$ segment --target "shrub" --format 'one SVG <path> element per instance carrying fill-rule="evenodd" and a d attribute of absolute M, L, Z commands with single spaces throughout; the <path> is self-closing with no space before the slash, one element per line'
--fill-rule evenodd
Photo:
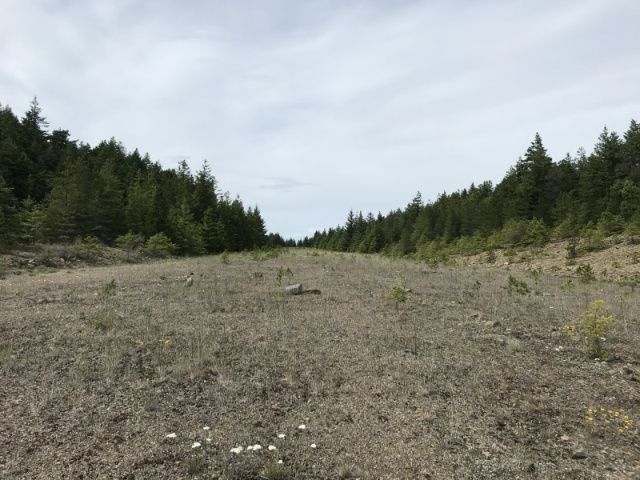
<path fill-rule="evenodd" d="M 592 268 L 590 264 L 583 264 L 577 267 L 576 272 L 578 276 L 581 283 L 589 283 L 595 280 L 595 276 Z"/>
<path fill-rule="evenodd" d="M 401 303 L 405 303 L 409 298 L 409 291 L 405 285 L 405 279 L 402 273 L 398 271 L 396 274 L 396 281 L 385 294 L 385 299 L 390 302 L 394 302 L 397 309 Z"/>
<path fill-rule="evenodd" d="M 516 354 L 522 350 L 522 345 L 520 341 L 516 339 L 510 339 L 507 343 L 506 348 L 507 346 L 507 351 L 512 354 Z"/>
<path fill-rule="evenodd" d="M 564 283 L 562 284 L 560 288 L 566 290 L 568 290 L 574 288 L 573 280 L 569 279 Z"/>
<path fill-rule="evenodd" d="M 163 233 L 159 233 L 149 238 L 144 246 L 139 253 L 152 258 L 166 258 L 171 256 L 176 250 L 177 246 Z"/>
<path fill-rule="evenodd" d="M 614 325 L 614 315 L 606 315 L 604 300 L 597 300 L 592 303 L 590 308 L 569 324 L 563 327 L 567 334 L 577 338 L 582 338 L 585 343 L 585 350 L 596 358 L 603 360 L 607 360 L 610 356 L 610 351 L 604 349 L 604 344 L 610 337 L 616 333 Z"/>
<path fill-rule="evenodd" d="M 139 234 L 135 234 L 130 231 L 127 234 L 117 237 L 115 241 L 116 246 L 121 249 L 125 251 L 127 255 L 127 261 L 130 261 L 132 257 L 135 253 L 144 243 L 144 237 Z"/>
<path fill-rule="evenodd" d="M 276 275 L 276 283 L 280 286 L 281 286 L 282 280 L 285 276 L 288 276 L 293 277 L 293 273 L 289 267 L 285 269 L 284 267 L 280 267 Z"/>
<path fill-rule="evenodd" d="M 530 292 L 530 291 L 526 282 L 517 279 L 511 275 L 509 275 L 507 285 L 504 287 L 511 296 L 514 292 L 523 295 L 524 295 Z"/>
<path fill-rule="evenodd" d="M 86 236 L 82 238 L 78 237 L 75 241 L 72 250 L 75 256 L 80 259 L 89 262 L 89 263 L 94 262 L 102 256 L 104 251 L 104 247 L 98 238 L 94 236 Z"/>
<path fill-rule="evenodd" d="M 106 284 L 103 288 L 102 294 L 104 297 L 108 297 L 116 294 L 116 283 L 115 279 L 112 279 L 111 281 Z"/>

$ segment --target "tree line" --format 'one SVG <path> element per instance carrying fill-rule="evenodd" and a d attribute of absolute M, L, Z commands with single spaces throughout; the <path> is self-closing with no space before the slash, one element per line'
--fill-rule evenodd
<path fill-rule="evenodd" d="M 405 208 L 392 211 L 385 216 L 350 211 L 344 224 L 314 234 L 298 243 L 302 246 L 348 252 L 383 253 L 396 256 L 413 255 L 420 259 L 432 259 L 443 253 L 471 254 L 490 249 L 542 244 L 552 239 L 587 238 L 596 245 L 604 237 L 617 234 L 626 234 L 632 237 L 640 234 L 640 127 L 634 119 L 622 137 L 604 127 L 591 154 L 580 148 L 574 156 L 568 154 L 556 163 L 549 156 L 538 133 L 524 154 L 495 187 L 490 180 L 450 194 L 443 193 L 434 201 L 424 202 L 419 192 Z"/>
<path fill-rule="evenodd" d="M 152 162 L 147 154 L 141 155 L 137 149 L 131 152 L 113 138 L 94 147 L 70 138 L 69 130 L 58 129 L 48 132 L 49 125 L 44 116 L 35 97 L 29 109 L 20 120 L 9 107 L 0 105 L 0 248 L 41 243 L 73 242 L 78 239 L 91 238 L 108 245 L 151 239 L 170 248 L 173 253 L 190 255 L 244 250 L 264 246 L 271 241 L 282 242 L 281 237 L 268 236 L 258 206 L 245 208 L 239 197 L 233 198 L 227 193 L 222 194 L 207 162 L 194 175 L 185 161 L 180 162 L 177 169 L 165 169 L 157 162 Z"/>

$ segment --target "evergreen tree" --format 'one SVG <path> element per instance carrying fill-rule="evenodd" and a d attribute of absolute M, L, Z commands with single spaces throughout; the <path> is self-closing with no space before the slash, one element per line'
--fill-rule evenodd
<path fill-rule="evenodd" d="M 195 221 L 190 206 L 185 199 L 179 205 L 172 207 L 169 213 L 168 220 L 170 231 L 169 237 L 177 246 L 180 253 L 191 255 L 199 255 L 206 252 L 205 245 L 199 226 Z"/>
<path fill-rule="evenodd" d="M 116 175 L 115 160 L 109 159 L 103 165 L 95 177 L 94 188 L 94 192 L 91 205 L 93 220 L 93 231 L 96 236 L 107 243 L 111 243 L 114 239 L 124 233 L 126 226 L 122 220 L 125 212 L 124 207 L 123 192 L 121 186 L 120 181 Z"/>
<path fill-rule="evenodd" d="M 74 154 L 65 159 L 62 171 L 55 177 L 52 190 L 47 199 L 44 217 L 44 226 L 47 239 L 55 241 L 71 241 L 78 236 L 83 237 L 92 233 L 93 229 L 92 207 L 94 195 L 94 185 L 92 173 L 84 159 Z"/>
<path fill-rule="evenodd" d="M 159 232 L 158 225 L 158 215 L 164 214 L 155 210 L 157 193 L 158 187 L 151 173 L 144 174 L 139 170 L 127 191 L 127 204 L 125 208 L 125 218 L 128 229 L 136 233 L 139 233 L 148 238 Z"/>
<path fill-rule="evenodd" d="M 44 241 L 44 225 L 45 213 L 43 205 L 34 201 L 31 197 L 29 197 L 23 201 L 19 212 L 20 224 L 20 243 L 29 244 L 36 244 Z"/>
<path fill-rule="evenodd" d="M 212 174 L 207 161 L 205 160 L 201 170 L 197 172 L 194 183 L 193 192 L 194 217 L 197 222 L 201 222 L 203 220 L 206 210 L 210 208 L 215 210 L 217 206 L 216 181 Z"/>
<path fill-rule="evenodd" d="M 17 202 L 10 189 L 1 175 L 0 176 L 0 249 L 3 249 L 15 243 L 19 227 L 17 211 Z"/>

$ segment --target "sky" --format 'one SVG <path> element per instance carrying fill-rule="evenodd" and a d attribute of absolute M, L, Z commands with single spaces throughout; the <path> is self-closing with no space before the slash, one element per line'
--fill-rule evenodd
<path fill-rule="evenodd" d="M 129 151 L 136 149 L 170 169 L 185 159 L 195 175 L 206 158 L 222 192 L 239 195 L 245 207 L 258 205 L 268 231 L 295 240 L 344 223 L 350 210 L 385 214 L 409 204 L 419 190 L 425 202 L 487 180 L 497 184 L 525 152 L 538 132 L 555 162 L 583 147 L 590 154 L 604 127 L 623 135 L 632 119 L 640 121 L 640 0 L 191 0 L 0 0 L 0 103 L 22 118 L 35 95 L 51 128 L 69 130 L 71 138 L 94 146 L 113 137 Z"/>

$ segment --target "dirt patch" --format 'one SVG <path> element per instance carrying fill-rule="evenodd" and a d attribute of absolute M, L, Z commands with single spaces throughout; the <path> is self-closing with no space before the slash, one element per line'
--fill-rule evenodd
<path fill-rule="evenodd" d="M 364 256 L 296 252 L 259 262 L 248 256 L 230 255 L 228 265 L 215 256 L 152 264 L 73 269 L 38 275 L 7 276 L 0 284 L 0 473 L 6 478 L 221 478 L 371 479 L 530 478 L 632 478 L 640 469 L 640 332 L 638 292 L 612 281 L 596 281 L 562 289 L 565 279 L 543 271 L 534 278 L 520 274 L 533 292 L 521 296 L 505 288 L 516 267 L 488 269 L 475 265 L 431 269 L 419 263 Z M 614 355 L 611 362 L 594 361 L 561 328 L 600 298 L 616 319 L 619 334 L 606 342 Z M 411 298 L 396 307 L 385 296 L 401 271 Z M 285 281 L 322 292 L 316 295 L 284 295 Z M 285 266 L 294 274 L 278 283 L 278 273 Z M 184 286 L 187 273 L 195 272 L 193 287 Z"/>
<path fill-rule="evenodd" d="M 546 273 L 564 276 L 575 276 L 579 267 L 583 265 L 590 265 L 596 278 L 608 281 L 623 281 L 637 278 L 640 274 L 640 244 L 624 242 L 615 243 L 610 238 L 604 247 L 599 250 L 581 252 L 579 244 L 577 249 L 578 253 L 576 257 L 568 260 L 569 241 L 553 242 L 538 248 L 534 247 L 516 250 L 495 250 L 495 258 L 488 258 L 487 252 L 469 257 L 459 257 L 460 263 L 464 265 L 473 265 L 491 268 L 522 270 L 531 271 L 537 269 Z"/>

